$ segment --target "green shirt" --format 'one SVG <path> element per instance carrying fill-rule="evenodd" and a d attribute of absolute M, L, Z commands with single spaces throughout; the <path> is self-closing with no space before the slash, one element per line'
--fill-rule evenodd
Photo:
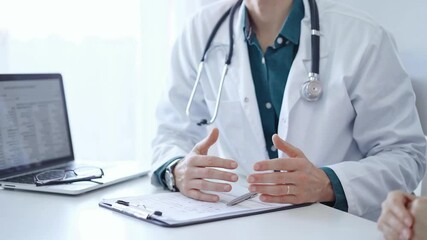
<path fill-rule="evenodd" d="M 250 18 L 249 18 L 246 10 L 243 16 L 243 30 L 246 38 L 252 75 L 263 129 L 266 146 L 270 159 L 277 158 L 278 156 L 277 150 L 274 146 L 272 140 L 272 135 L 277 133 L 278 121 L 284 93 L 288 76 L 293 62 L 298 51 L 301 28 L 301 22 L 304 17 L 304 6 L 302 0 L 294 0 L 291 10 L 281 30 L 275 40 L 274 45 L 267 48 L 264 54 L 262 49 L 251 26 Z M 327 167 L 322 168 L 330 180 L 336 198 L 335 202 L 325 203 L 325 204 L 344 211 L 348 211 L 348 206 L 345 194 L 343 188 L 339 179 L 333 170 Z"/>
<path fill-rule="evenodd" d="M 250 24 L 250 19 L 245 11 L 243 24 L 244 23 L 243 29 L 247 40 L 248 51 L 250 59 L 250 63 L 258 104 L 259 112 L 261 117 L 265 140 L 270 158 L 278 158 L 277 150 L 274 147 L 272 140 L 272 135 L 277 132 L 278 120 L 280 113 L 284 91 L 289 73 L 294 59 L 297 54 L 301 29 L 300 25 L 304 15 L 304 6 L 302 0 L 295 0 L 288 17 L 275 41 L 273 46 L 269 46 L 264 54 L 254 32 Z"/>

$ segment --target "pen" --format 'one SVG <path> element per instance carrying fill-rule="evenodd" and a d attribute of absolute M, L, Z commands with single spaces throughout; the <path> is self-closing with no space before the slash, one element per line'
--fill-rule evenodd
<path fill-rule="evenodd" d="M 234 199 L 227 203 L 227 206 L 233 206 L 238 204 L 244 201 L 248 200 L 257 196 L 258 194 L 259 193 L 254 193 L 250 192 L 248 193 L 247 193 Z"/>
<path fill-rule="evenodd" d="M 254 193 L 250 192 L 248 193 L 247 193 L 234 199 L 227 203 L 227 206 L 233 206 L 238 204 L 244 201 L 248 200 L 257 196 L 258 194 L 259 193 Z M 274 172 L 281 172 L 281 170 L 274 170 Z"/>

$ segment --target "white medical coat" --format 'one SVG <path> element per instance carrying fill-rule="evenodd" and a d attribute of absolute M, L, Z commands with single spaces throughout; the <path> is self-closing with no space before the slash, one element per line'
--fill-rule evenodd
<path fill-rule="evenodd" d="M 308 0 L 304 0 L 305 16 L 301 23 L 300 45 L 288 77 L 279 118 L 278 135 L 302 150 L 311 162 L 319 167 L 326 166 L 334 170 L 341 182 L 346 196 L 350 213 L 374 220 L 378 219 L 382 202 L 390 190 L 400 189 L 410 192 L 414 190 L 424 174 L 425 168 L 425 142 L 415 105 L 415 98 L 410 79 L 402 67 L 392 38 L 384 29 L 362 13 L 337 3 L 324 0 L 317 0 L 320 17 L 320 80 L 324 90 L 322 98 L 316 102 L 308 102 L 301 98 L 300 90 L 311 68 L 310 23 Z M 160 104 L 157 113 L 158 131 L 153 143 L 153 171 L 173 157 L 186 155 L 194 145 L 207 135 L 207 128 L 195 125 L 202 119 L 212 117 L 223 65 L 228 52 L 229 38 L 228 20 L 221 27 L 208 52 L 204 70 L 191 112 L 191 121 L 184 112 L 196 77 L 197 68 L 209 35 L 219 18 L 235 1 L 220 1 L 205 8 L 196 14 L 177 41 L 173 48 L 169 87 L 164 99 Z M 245 7 L 241 7 L 235 15 L 234 24 L 235 47 L 231 65 L 225 82 L 218 116 L 214 125 L 219 128 L 220 137 L 216 145 L 219 156 L 236 160 L 239 164 L 238 172 L 245 174 L 253 173 L 253 163 L 268 159 L 267 147 L 264 138 L 251 71 L 247 47 L 242 27 L 242 14 Z M 158 186 L 157 179 L 152 176 L 152 182 Z M 279 151 L 279 156 L 285 155 Z"/>

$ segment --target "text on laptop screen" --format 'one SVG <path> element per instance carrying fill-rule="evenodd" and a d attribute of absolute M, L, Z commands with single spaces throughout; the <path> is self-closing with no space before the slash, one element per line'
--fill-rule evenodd
<path fill-rule="evenodd" d="M 35 80 L 5 81 L 0 81 L 0 170 L 21 166 L 40 163 L 44 161 L 66 157 L 72 155 L 65 105 L 65 100 L 63 95 L 61 83 L 59 79 L 50 79 L 42 80 L 39 79 Z"/>

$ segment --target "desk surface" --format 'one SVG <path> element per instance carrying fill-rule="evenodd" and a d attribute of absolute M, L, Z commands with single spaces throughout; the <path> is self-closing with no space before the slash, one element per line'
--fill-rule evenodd
<path fill-rule="evenodd" d="M 156 189 L 149 184 L 149 177 L 144 177 L 78 196 L 67 196 L 11 190 L 0 190 L 0 229 L 1 239 L 132 239 L 172 239 L 176 240 L 183 239 L 234 239 L 264 239 L 268 236 L 274 238 L 282 236 L 287 239 L 381 239 L 375 223 L 319 204 L 314 204 L 307 207 L 228 220 L 177 228 L 164 228 L 151 224 L 99 207 L 98 202 L 103 198 L 108 198 L 139 195 L 152 193 L 160 190 Z"/>

